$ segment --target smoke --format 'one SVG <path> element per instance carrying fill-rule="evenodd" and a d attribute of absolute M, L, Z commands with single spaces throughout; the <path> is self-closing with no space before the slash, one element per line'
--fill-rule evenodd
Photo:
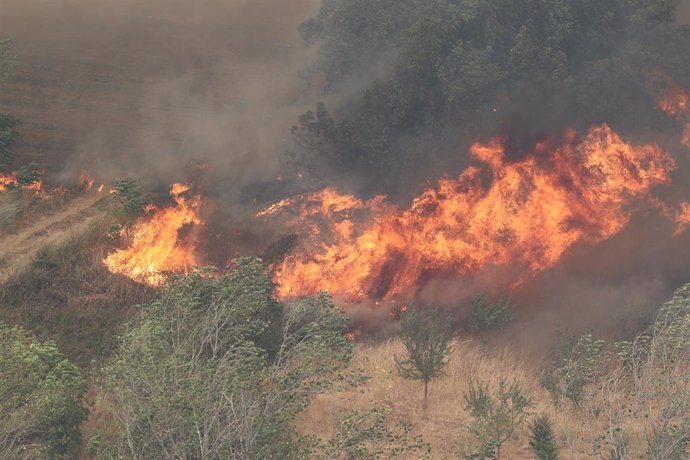
<path fill-rule="evenodd" d="M 690 0 L 680 0 L 679 3 L 678 19 L 678 23 L 684 25 L 690 25 Z"/>
<path fill-rule="evenodd" d="M 0 30 L 3 36 L 15 37 L 17 60 L 13 78 L 0 88 L 0 110 L 14 113 L 23 120 L 23 141 L 15 150 L 22 160 L 37 160 L 45 166 L 49 176 L 62 181 L 86 169 L 103 181 L 129 175 L 143 180 L 149 186 L 166 187 L 171 181 L 181 179 L 183 166 L 190 161 L 205 161 L 224 188 L 236 190 L 253 181 L 273 179 L 279 172 L 279 157 L 298 114 L 311 105 L 309 84 L 298 76 L 310 57 L 297 34 L 297 26 L 318 9 L 319 0 L 231 0 L 67 0 L 56 2 L 41 0 L 0 0 Z"/>

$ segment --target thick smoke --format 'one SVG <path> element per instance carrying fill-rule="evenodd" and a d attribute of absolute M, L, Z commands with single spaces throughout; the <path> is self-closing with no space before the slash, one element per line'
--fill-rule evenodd
<path fill-rule="evenodd" d="M 279 172 L 279 154 L 299 113 L 309 106 L 310 87 L 299 75 L 309 58 L 297 32 L 298 24 L 318 9 L 318 0 L 280 1 L 222 0 L 68 0 L 56 2 L 41 0 L 0 0 L 0 35 L 15 37 L 17 60 L 13 78 L 0 89 L 0 110 L 14 113 L 23 120 L 23 141 L 15 150 L 22 160 L 35 159 L 44 165 L 50 178 L 66 180 L 55 173 L 66 172 L 69 177 L 85 169 L 102 181 L 129 175 L 144 180 L 148 186 L 167 187 L 170 181 L 182 178 L 187 161 L 206 161 L 225 189 L 237 190 L 251 181 L 273 179 Z"/>

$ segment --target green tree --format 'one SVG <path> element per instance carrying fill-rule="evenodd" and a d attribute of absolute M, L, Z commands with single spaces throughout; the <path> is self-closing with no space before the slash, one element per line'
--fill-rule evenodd
<path fill-rule="evenodd" d="M 558 447 L 556 443 L 550 419 L 546 414 L 542 414 L 534 419 L 530 426 L 530 439 L 529 444 L 538 460 L 558 460 L 559 456 L 558 451 Z"/>
<path fill-rule="evenodd" d="M 548 352 L 545 361 L 541 374 L 542 385 L 551 393 L 554 403 L 560 404 L 564 398 L 570 400 L 576 407 L 580 407 L 587 388 L 592 386 L 601 375 L 609 359 L 609 355 L 605 349 L 605 341 L 594 339 L 591 334 L 584 334 L 579 337 L 571 336 L 557 329 L 556 334 L 556 342 Z"/>
<path fill-rule="evenodd" d="M 474 419 L 469 428 L 470 432 L 480 444 L 480 448 L 477 452 L 467 455 L 468 458 L 484 458 L 488 457 L 500 459 L 502 445 L 513 436 L 516 430 L 522 426 L 527 416 L 527 410 L 531 404 L 530 397 L 524 392 L 516 381 L 509 384 L 502 376 L 499 382 L 498 391 L 495 396 L 490 393 L 488 384 L 473 380 L 472 379 L 468 390 L 464 395 L 466 406 Z"/>
<path fill-rule="evenodd" d="M 403 359 L 395 358 L 396 366 L 399 373 L 403 378 L 413 380 L 421 380 L 424 384 L 424 394 L 423 405 L 426 409 L 428 393 L 428 385 L 431 380 L 443 374 L 443 370 L 448 362 L 448 355 L 453 351 L 450 343 L 453 338 L 449 321 L 442 321 L 436 309 L 421 310 L 410 308 L 402 315 L 400 337 L 407 350 L 407 357 Z"/>
<path fill-rule="evenodd" d="M 0 458 L 61 458 L 71 455 L 81 442 L 80 424 L 86 419 L 88 411 L 82 406 L 82 399 L 88 388 L 80 368 L 65 359 L 53 342 L 40 343 L 27 331 L 17 327 L 9 327 L 0 321 Z"/>
<path fill-rule="evenodd" d="M 678 0 L 515 0 L 322 0 L 319 13 L 299 27 L 305 43 L 318 45 L 318 58 L 312 69 L 317 78 L 326 77 L 326 92 L 339 95 L 300 119 L 295 132 L 298 146 L 290 155 L 299 167 L 317 168 L 312 177 L 318 181 L 321 167 L 334 168 L 360 174 L 373 192 L 386 192 L 407 176 L 419 178 L 420 171 L 438 163 L 438 173 L 447 171 L 447 156 L 449 152 L 456 156 L 458 147 L 494 133 L 497 126 L 506 126 L 505 135 L 513 135 L 517 146 L 543 137 L 546 133 L 605 121 L 633 128 L 662 123 L 656 115 L 646 79 L 650 73 L 661 69 L 683 83 L 690 82 L 689 57 L 682 51 L 690 46 L 690 36 L 674 23 Z"/>
<path fill-rule="evenodd" d="M 120 350 L 106 371 L 108 388 L 116 400 L 115 413 L 121 425 L 121 438 L 114 448 L 120 455 L 143 458 L 293 458 L 299 454 L 301 445 L 293 428 L 294 418 L 314 394 L 328 387 L 335 373 L 348 363 L 353 350 L 343 336 L 348 322 L 325 294 L 302 300 L 289 307 L 281 305 L 273 298 L 274 286 L 268 271 L 260 261 L 246 258 L 236 260 L 232 271 L 216 277 L 204 271 L 185 277 L 174 277 L 153 303 L 142 307 L 123 335 Z"/>

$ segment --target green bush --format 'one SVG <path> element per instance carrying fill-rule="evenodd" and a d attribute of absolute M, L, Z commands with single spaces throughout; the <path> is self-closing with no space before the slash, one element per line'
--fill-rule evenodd
<path fill-rule="evenodd" d="M 466 407 L 471 413 L 473 420 L 469 427 L 470 432 L 478 442 L 480 446 L 479 450 L 464 456 L 468 458 L 491 458 L 500 459 L 502 445 L 513 436 L 516 430 L 520 428 L 528 415 L 527 410 L 532 404 L 529 395 L 523 391 L 517 381 L 509 383 L 502 376 L 499 381 L 498 391 L 495 395 L 491 394 L 488 384 L 472 379 L 468 391 L 463 395 L 466 403 Z"/>
<path fill-rule="evenodd" d="M 529 444 L 538 460 L 558 460 L 559 456 L 558 451 L 558 447 L 555 441 L 550 419 L 545 413 L 535 418 L 530 425 L 530 432 L 531 432 Z"/>
<path fill-rule="evenodd" d="M 468 321 L 468 329 L 474 332 L 479 332 L 494 329 L 502 329 L 515 317 L 511 300 L 507 297 L 503 296 L 498 298 L 495 302 L 490 302 L 486 295 L 482 294 L 473 296 L 470 314 Z"/>
<path fill-rule="evenodd" d="M 67 360 L 52 342 L 40 343 L 28 332 L 18 327 L 10 328 L 0 321 L 0 449 L 7 458 L 26 458 L 34 456 L 49 458 L 61 458 L 73 453 L 81 442 L 80 426 L 89 412 L 82 406 L 82 399 L 87 389 L 86 381 L 79 367 Z"/>

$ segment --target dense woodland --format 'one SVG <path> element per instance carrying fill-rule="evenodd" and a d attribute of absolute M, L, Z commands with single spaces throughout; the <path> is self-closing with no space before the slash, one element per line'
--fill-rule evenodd
<path fill-rule="evenodd" d="M 43 248 L 27 267 L 0 282 L 0 458 L 168 458 L 213 459 L 524 458 L 685 459 L 690 453 L 690 285 L 681 286 L 665 305 L 649 306 L 648 317 L 635 323 L 619 341 L 563 330 L 552 331 L 552 347 L 533 359 L 493 349 L 488 337 L 498 337 L 516 314 L 509 298 L 478 294 L 464 307 L 468 318 L 460 327 L 447 313 L 425 305 L 398 310 L 399 332 L 382 340 L 351 340 L 352 322 L 327 293 L 281 303 L 276 297 L 273 273 L 261 258 L 238 258 L 224 271 L 206 267 L 188 275 L 171 275 L 162 288 L 149 288 L 108 272 L 102 265 L 103 254 L 117 243 L 114 230 L 133 224 L 149 199 L 133 180 L 98 203 L 104 216 L 86 232 L 61 245 Z M 323 0 L 317 17 L 306 18 L 299 31 L 305 42 L 318 48 L 318 57 L 303 73 L 315 85 L 323 81 L 322 103 L 296 119 L 290 149 L 284 153 L 284 169 L 305 171 L 314 185 L 327 185 L 345 177 L 366 194 L 386 193 L 404 201 L 427 178 L 439 177 L 472 139 L 502 133 L 517 157 L 546 133 L 606 122 L 622 131 L 678 129 L 655 109 L 651 89 L 660 73 L 687 87 L 690 82 L 690 28 L 677 25 L 675 0 Z M 12 152 L 22 123 L 10 114 L 0 114 L 0 172 L 19 171 L 17 186 L 0 193 L 0 229 L 18 226 L 50 206 L 22 189 L 37 180 L 39 169 Z M 0 41 L 0 77 L 10 72 L 13 58 L 11 39 Z"/>

